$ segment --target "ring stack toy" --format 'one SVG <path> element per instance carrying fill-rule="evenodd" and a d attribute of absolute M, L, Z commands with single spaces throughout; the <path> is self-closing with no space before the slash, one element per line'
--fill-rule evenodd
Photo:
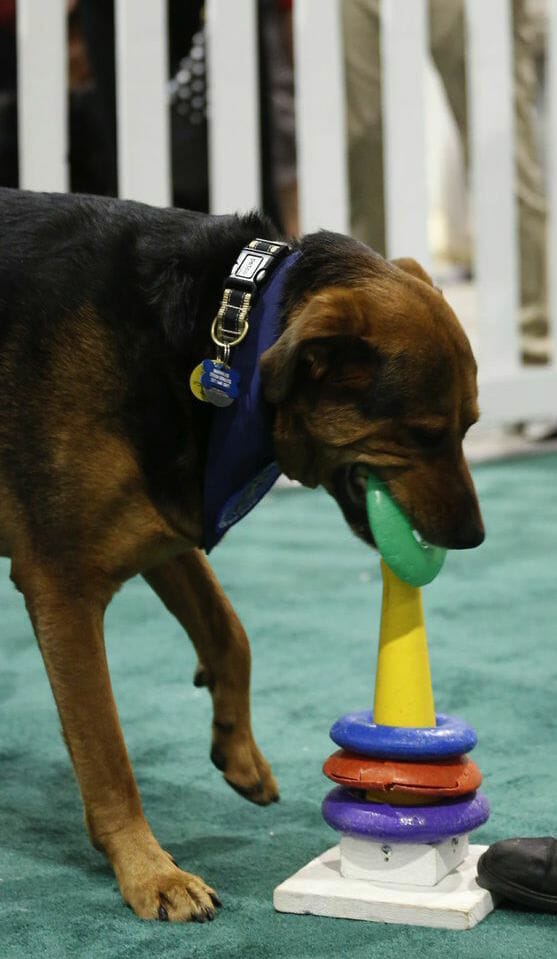
<path fill-rule="evenodd" d="M 336 785 L 324 799 L 322 810 L 325 821 L 342 836 L 339 843 L 276 888 L 273 905 L 280 911 L 459 929 L 471 928 L 494 908 L 493 898 L 476 884 L 476 862 L 486 846 L 469 845 L 468 834 L 488 820 L 489 804 L 479 789 L 483 775 L 468 755 L 478 741 L 474 729 L 461 719 L 435 712 L 420 586 L 431 582 L 442 568 L 446 551 L 426 543 L 413 531 L 404 513 L 374 476 L 369 478 L 367 492 L 368 518 L 381 559 L 383 595 L 373 711 L 350 712 L 335 722 L 329 734 L 339 749 L 327 759 L 322 770 Z"/>

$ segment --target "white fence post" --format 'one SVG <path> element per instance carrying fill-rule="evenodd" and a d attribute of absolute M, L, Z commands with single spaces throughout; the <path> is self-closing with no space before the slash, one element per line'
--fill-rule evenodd
<path fill-rule="evenodd" d="M 68 188 L 68 94 L 67 81 L 68 59 L 66 19 L 66 0 L 17 0 L 17 56 L 19 179 L 20 187 L 26 189 L 65 192 Z"/>
<path fill-rule="evenodd" d="M 116 0 L 115 11 L 116 46 L 117 140 L 119 196 L 163 206 L 170 204 L 170 177 L 168 81 L 168 69 L 166 0 Z"/>
<path fill-rule="evenodd" d="M 227 213 L 249 210 L 260 206 L 259 78 L 258 73 L 257 15 L 255 0 L 207 0 L 206 7 L 209 114 L 209 164 L 210 204 L 212 213 Z"/>
<path fill-rule="evenodd" d="M 512 52 L 511 7 L 509 0 L 467 0 L 469 115 L 477 288 L 477 304 L 479 323 L 478 347 L 480 374 L 512 374 L 518 371 L 517 309 L 519 288 L 518 275 L 518 238 L 514 183 L 514 112 Z"/>
<path fill-rule="evenodd" d="M 425 0 L 381 0 L 381 38 L 385 200 L 387 256 L 413 256 L 427 269 L 431 268 L 428 237 L 428 197 L 426 159 L 426 121 L 425 96 L 427 41 L 427 10 Z"/>
<path fill-rule="evenodd" d="M 339 0 L 294 0 L 294 30 L 297 154 L 300 228 L 302 233 L 324 227 L 341 232 L 349 232 L 349 216 L 346 147 L 344 74 L 341 13 Z"/>
<path fill-rule="evenodd" d="M 489 4 L 476 0 L 468 0 L 472 46 L 470 61 L 473 106 L 478 127 L 476 148 L 474 152 L 479 295 L 480 313 L 480 402 L 484 419 L 499 422 L 542 421 L 554 422 L 557 408 L 557 368 L 555 363 L 542 367 L 521 367 L 518 361 L 517 309 L 518 305 L 518 243 L 516 205 L 514 200 L 512 120 L 512 102 L 510 26 L 509 8 L 503 0 L 490 0 Z M 549 202 L 548 265 L 549 299 L 554 341 L 557 318 L 557 286 L 554 266 L 557 248 L 557 5 L 551 1 L 549 8 L 548 134 L 549 160 L 547 168 Z M 493 42 L 493 37 L 499 39 L 504 32 L 504 52 Z"/>

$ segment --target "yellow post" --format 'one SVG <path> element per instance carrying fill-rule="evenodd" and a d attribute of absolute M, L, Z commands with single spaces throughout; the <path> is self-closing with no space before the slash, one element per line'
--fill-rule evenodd
<path fill-rule="evenodd" d="M 382 725 L 406 727 L 430 727 L 436 725 L 435 712 L 427 643 L 421 594 L 421 590 L 404 582 L 381 560 L 383 583 L 382 607 L 374 702 L 374 721 Z"/>

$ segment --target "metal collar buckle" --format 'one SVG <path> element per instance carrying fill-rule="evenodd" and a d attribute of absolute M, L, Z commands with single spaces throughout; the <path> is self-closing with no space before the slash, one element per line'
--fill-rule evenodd
<path fill-rule="evenodd" d="M 279 254 L 288 249 L 288 245 L 283 243 L 274 243 L 257 239 L 243 249 L 232 269 L 228 282 L 232 284 L 234 280 L 238 282 L 238 288 L 252 290 L 265 282 L 269 266 L 274 267 L 280 258 Z M 261 249 L 257 246 L 267 246 L 268 250 Z"/>

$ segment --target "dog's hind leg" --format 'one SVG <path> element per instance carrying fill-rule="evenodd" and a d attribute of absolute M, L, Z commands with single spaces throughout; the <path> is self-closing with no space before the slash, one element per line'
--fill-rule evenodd
<path fill-rule="evenodd" d="M 231 786 L 251 801 L 263 805 L 278 799 L 278 789 L 269 765 L 260 752 L 254 740 L 251 727 L 249 691 L 251 658 L 248 639 L 238 618 L 202 552 L 191 550 L 143 574 L 147 581 L 189 634 L 200 660 L 196 676 L 197 685 L 208 685 L 213 699 L 213 724 L 211 758 Z"/>
<path fill-rule="evenodd" d="M 13 563 L 12 578 L 24 595 L 42 653 L 58 709 L 64 733 L 84 801 L 86 823 L 94 845 L 105 852 L 113 867 L 124 899 L 140 917 L 148 919 L 204 921 L 213 917 L 217 896 L 199 877 L 183 872 L 157 842 L 145 818 L 123 737 L 112 692 L 104 644 L 103 627 L 104 608 L 113 591 L 94 584 L 93 574 L 77 576 L 74 568 L 67 575 L 53 574 L 52 569 L 34 561 Z"/>

